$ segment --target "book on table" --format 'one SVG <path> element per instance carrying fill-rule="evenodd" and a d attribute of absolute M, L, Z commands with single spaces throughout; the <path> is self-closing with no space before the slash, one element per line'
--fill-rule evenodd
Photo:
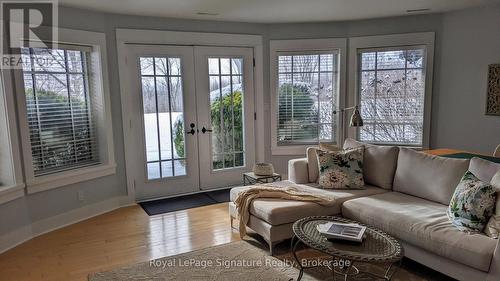
<path fill-rule="evenodd" d="M 367 228 L 358 224 L 351 223 L 347 223 L 327 222 L 329 223 L 321 224 L 317 225 L 317 230 L 328 239 L 334 239 L 351 241 L 356 242 L 362 242 L 364 234 Z"/>

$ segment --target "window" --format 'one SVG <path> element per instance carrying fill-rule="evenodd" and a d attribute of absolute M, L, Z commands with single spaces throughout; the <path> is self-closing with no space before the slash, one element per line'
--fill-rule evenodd
<path fill-rule="evenodd" d="M 278 55 L 278 127 L 277 131 L 278 139 L 278 145 L 303 144 L 314 144 L 320 141 L 330 142 L 334 139 L 335 125 L 333 114 L 337 99 L 337 78 L 338 72 L 337 53 L 333 52 L 312 54 L 310 53 Z"/>
<path fill-rule="evenodd" d="M 24 88 L 32 158 L 32 165 L 35 176 L 91 165 L 99 164 L 99 158 L 95 126 L 93 116 L 93 103 L 89 91 L 89 78 L 87 61 L 90 52 L 83 50 L 61 49 L 22 48 Z"/>
<path fill-rule="evenodd" d="M 355 138 L 368 143 L 398 145 L 425 148 L 429 146 L 430 114 L 432 95 L 434 40 L 435 35 L 432 31 L 423 33 L 415 33 L 361 37 L 354 37 L 350 39 L 350 55 L 349 60 L 352 65 L 349 75 L 350 105 L 359 105 L 365 126 L 348 129 L 348 137 Z"/>
<path fill-rule="evenodd" d="M 359 55 L 360 66 L 359 71 L 359 97 L 364 125 L 359 132 L 359 140 L 374 143 L 386 143 L 418 146 L 422 145 L 424 117 L 425 89 L 425 49 L 421 47 L 411 47 L 409 48 L 398 48 L 390 50 L 360 50 Z"/>
<path fill-rule="evenodd" d="M 339 39 L 317 39 L 311 40 L 279 40 L 271 41 L 271 77 L 273 100 L 272 111 L 275 124 L 273 130 L 273 145 L 272 149 L 274 154 L 303 154 L 305 145 L 316 145 L 319 141 L 324 142 L 337 143 L 339 136 L 337 117 L 334 113 L 339 107 L 341 84 L 341 51 L 345 44 L 345 40 Z"/>
<path fill-rule="evenodd" d="M 34 46 L 21 49 L 23 69 L 13 71 L 15 82 L 19 128 L 21 137 L 22 155 L 28 194 L 114 174 L 116 169 L 114 158 L 113 137 L 107 72 L 105 35 L 100 33 L 59 28 L 59 40 L 67 43 L 59 43 L 51 49 Z"/>

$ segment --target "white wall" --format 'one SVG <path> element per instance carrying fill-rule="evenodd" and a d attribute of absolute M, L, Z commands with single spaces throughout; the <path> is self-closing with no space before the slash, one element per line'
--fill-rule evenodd
<path fill-rule="evenodd" d="M 500 142 L 500 116 L 485 116 L 485 112 L 487 85 L 487 76 L 488 64 L 500 64 L 500 6 L 487 8 L 468 10 L 445 14 L 442 20 L 441 47 L 442 51 L 441 55 L 437 60 L 440 66 L 440 79 L 435 80 L 438 87 L 434 95 L 431 142 L 434 147 L 445 147 L 470 150 L 491 154 Z"/>
<path fill-rule="evenodd" d="M 91 206 L 109 199 L 126 196 L 126 184 L 118 70 L 115 35 L 115 28 L 134 28 L 189 31 L 252 34 L 262 35 L 264 39 L 264 87 L 266 120 L 270 118 L 269 109 L 269 39 L 281 39 L 358 36 L 429 31 L 436 32 L 435 72 L 434 83 L 431 137 L 431 147 L 451 147 L 488 152 L 500 141 L 500 117 L 484 117 L 486 85 L 486 66 L 490 63 L 500 63 L 500 5 L 493 7 L 442 14 L 402 17 L 362 21 L 303 24 L 256 24 L 198 21 L 117 15 L 67 8 L 60 8 L 60 27 L 106 32 L 115 150 L 116 160 L 118 167 L 115 175 L 31 195 L 0 205 L 0 237 L 33 223 L 40 222 L 85 206 Z M 273 162 L 279 172 L 286 173 L 287 160 L 298 156 L 270 156 L 270 128 L 264 128 L 265 132 L 266 161 Z M 83 190 L 86 198 L 84 202 L 77 201 L 77 190 Z"/>

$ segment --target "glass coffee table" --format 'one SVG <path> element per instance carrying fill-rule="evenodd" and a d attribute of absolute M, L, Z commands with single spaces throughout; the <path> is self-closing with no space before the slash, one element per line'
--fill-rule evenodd
<path fill-rule="evenodd" d="M 292 253 L 300 269 L 299 275 L 297 281 L 301 280 L 305 269 L 313 268 L 325 265 L 325 263 L 310 265 L 306 259 L 299 260 L 297 253 L 297 249 L 300 244 L 304 244 L 309 247 L 319 251 L 331 257 L 331 262 L 326 263 L 326 265 L 332 272 L 333 281 L 335 278 L 335 274 L 340 274 L 346 280 L 351 276 L 361 273 L 367 274 L 373 277 L 385 280 L 390 280 L 397 269 L 396 264 L 401 262 L 403 255 L 403 248 L 397 239 L 386 233 L 373 227 L 362 224 L 358 222 L 335 216 L 313 216 L 298 220 L 293 225 L 294 236 L 291 243 Z M 319 233 L 316 227 L 319 224 L 327 223 L 332 221 L 343 223 L 356 223 L 367 227 L 365 233 L 365 238 L 362 243 L 334 240 L 328 239 Z M 387 266 L 384 276 L 370 272 L 362 271 L 356 267 L 356 263 L 376 263 Z"/>

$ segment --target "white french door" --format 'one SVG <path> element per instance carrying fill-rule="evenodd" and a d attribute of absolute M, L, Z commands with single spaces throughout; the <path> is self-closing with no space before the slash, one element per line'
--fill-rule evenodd
<path fill-rule="evenodd" d="M 242 178 L 242 173 L 252 167 L 255 161 L 254 140 L 253 72 L 253 50 L 249 48 L 195 47 L 196 86 L 197 92 L 198 117 L 199 135 L 200 189 L 207 189 L 241 184 Z"/>
<path fill-rule="evenodd" d="M 166 196 L 170 194 L 176 194 L 193 192 L 199 190 L 198 169 L 198 143 L 195 135 L 184 133 L 190 130 L 190 124 L 196 124 L 196 100 L 195 85 L 191 82 L 194 78 L 194 61 L 191 48 L 166 46 L 138 46 L 129 46 L 127 60 L 127 64 L 130 69 L 131 97 L 132 104 L 136 107 L 130 112 L 123 112 L 124 116 L 131 114 L 131 125 L 133 134 L 129 136 L 135 149 L 126 152 L 134 156 L 130 159 L 136 159 L 133 172 L 137 200 Z M 165 192 L 165 186 L 168 186 L 168 192 Z"/>
<path fill-rule="evenodd" d="M 123 114 L 130 115 L 132 132 L 130 137 L 136 149 L 128 152 L 137 160 L 133 164 L 134 182 L 137 200 L 142 200 L 191 193 L 203 190 L 236 185 L 241 183 L 241 174 L 253 166 L 255 159 L 254 143 L 253 92 L 253 53 L 251 48 L 206 47 L 150 45 L 128 45 L 127 63 L 130 75 L 131 99 L 134 109 Z"/>

